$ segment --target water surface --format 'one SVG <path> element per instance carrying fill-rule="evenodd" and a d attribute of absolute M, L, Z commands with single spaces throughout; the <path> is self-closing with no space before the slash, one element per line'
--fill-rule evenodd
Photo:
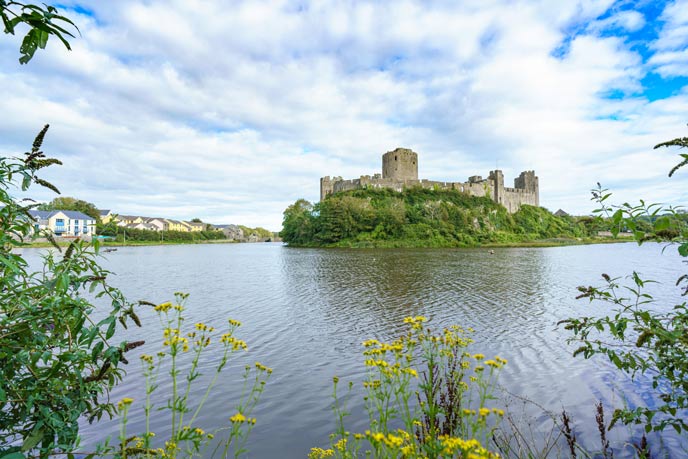
<path fill-rule="evenodd" d="M 117 252 L 107 254 L 104 266 L 116 274 L 110 281 L 132 299 L 144 299 L 157 303 L 172 299 L 176 290 L 190 293 L 186 314 L 189 325 L 198 321 L 221 325 L 230 317 L 243 322 L 239 335 L 251 346 L 247 358 L 238 359 L 221 383 L 198 423 L 208 431 L 214 426 L 227 425 L 237 393 L 238 376 L 243 365 L 258 360 L 275 369 L 255 415 L 259 419 L 249 442 L 250 458 L 304 458 L 312 446 L 325 446 L 335 426 L 330 407 L 333 375 L 358 382 L 364 377 L 360 342 L 370 338 L 390 341 L 402 332 L 402 318 L 411 315 L 426 315 L 434 327 L 457 324 L 476 329 L 474 351 L 509 359 L 499 378 L 505 389 L 557 413 L 564 407 L 576 419 L 580 438 L 596 447 L 593 403 L 600 398 L 610 407 L 620 405 L 623 392 L 631 404 L 649 399 L 648 383 L 632 383 L 602 359 L 571 358 L 572 347 L 565 342 L 569 334 L 555 324 L 560 320 L 596 311 L 587 300 L 575 300 L 578 285 L 602 285 L 600 273 L 623 277 L 635 269 L 664 284 L 652 286 L 652 292 L 668 306 L 679 300 L 678 290 L 673 285 L 683 265 L 672 247 L 663 253 L 661 244 L 621 244 L 548 248 L 496 249 L 492 256 L 486 249 L 419 249 L 387 250 L 297 249 L 275 244 L 216 244 L 118 248 Z M 139 310 L 145 328 L 121 336 L 130 339 L 146 338 L 147 344 L 133 353 L 155 353 L 162 346 L 156 317 L 150 308 Z M 140 364 L 132 357 L 124 383 L 113 391 L 113 399 L 129 396 L 142 401 L 143 393 Z M 86 445 L 117 435 L 117 422 L 107 421 L 84 426 L 82 431 Z M 350 431 L 360 431 L 366 428 L 361 399 L 351 401 Z M 546 428 L 549 420 L 531 405 L 526 410 L 535 431 Z M 141 410 L 132 407 L 130 432 L 141 427 Z M 167 420 L 158 415 L 152 430 L 162 429 Z M 40 251 L 26 250 L 27 257 L 36 262 Z M 203 363 L 207 370 L 216 359 L 216 355 Z"/>

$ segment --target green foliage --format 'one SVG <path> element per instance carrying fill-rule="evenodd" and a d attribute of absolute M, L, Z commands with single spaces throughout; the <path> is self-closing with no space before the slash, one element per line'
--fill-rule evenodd
<path fill-rule="evenodd" d="M 265 239 L 270 239 L 274 237 L 274 234 L 270 231 L 264 228 L 260 227 L 252 228 L 241 225 L 239 225 L 240 229 L 244 232 L 244 237 L 248 238 L 249 236 L 254 235 L 260 238 Z"/>
<path fill-rule="evenodd" d="M 79 418 L 99 419 L 103 414 L 112 414 L 115 408 L 107 400 L 108 391 L 121 377 L 120 363 L 126 362 L 125 353 L 141 343 L 111 342 L 119 324 L 126 327 L 128 319 L 140 324 L 132 306 L 119 291 L 106 283 L 108 273 L 96 261 L 98 248 L 77 239 L 63 252 L 50 252 L 45 256 L 42 268 L 36 272 L 29 272 L 26 260 L 13 249 L 23 247 L 32 234 L 32 220 L 28 212 L 36 205 L 14 199 L 10 193 L 20 188 L 24 192 L 34 183 L 52 189 L 57 188 L 37 176 L 39 170 L 57 162 L 46 157 L 40 150 L 47 126 L 35 138 L 31 152 L 26 153 L 24 158 L 0 158 L 0 457 L 11 452 L 15 458 L 35 452 L 70 451 L 77 439 Z M 95 306 L 85 297 L 85 293 L 98 298 L 104 309 L 94 318 Z"/>
<path fill-rule="evenodd" d="M 644 424 L 646 431 L 660 431 L 670 426 L 680 433 L 688 429 L 685 415 L 688 408 L 688 308 L 685 301 L 672 305 L 660 305 L 645 291 L 648 281 L 633 271 L 630 285 L 623 284 L 620 279 L 603 274 L 605 284 L 601 287 L 579 287 L 580 297 L 612 306 L 614 314 L 602 317 L 571 318 L 562 322 L 575 335 L 568 341 L 580 343 L 574 355 L 582 354 L 586 358 L 598 355 L 606 356 L 616 367 L 633 377 L 644 374 L 651 378 L 657 401 L 657 405 L 616 409 L 611 425 L 620 420 L 624 423 Z M 649 240 L 665 240 L 669 237 L 677 246 L 678 253 L 683 257 L 688 256 L 688 227 L 685 213 L 657 204 L 646 204 L 642 199 L 638 205 L 608 205 L 610 193 L 599 185 L 593 192 L 593 200 L 599 204 L 596 214 L 605 216 L 613 235 L 626 228 L 639 244 Z M 681 287 L 683 297 L 688 293 L 688 273 L 678 276 L 676 285 Z M 656 147 L 675 145 L 683 147 L 688 146 L 685 138 L 660 144 Z M 685 155 L 680 156 L 684 159 L 671 171 L 671 175 L 686 163 Z"/>
<path fill-rule="evenodd" d="M 391 343 L 383 343 L 374 339 L 363 342 L 367 373 L 364 381 L 366 409 L 369 417 L 369 424 L 364 432 L 352 433 L 345 428 L 346 406 L 337 394 L 339 379 L 335 377 L 333 410 L 337 421 L 337 431 L 331 437 L 330 449 L 313 448 L 308 458 L 317 459 L 328 457 L 343 458 L 432 458 L 451 457 L 485 459 L 500 457 L 484 448 L 492 440 L 496 427 L 505 411 L 493 405 L 497 374 L 506 361 L 498 357 L 487 361 L 482 354 L 471 355 L 467 350 L 472 342 L 468 335 L 471 331 L 454 326 L 437 333 L 426 327 L 424 316 L 405 318 L 408 329 L 406 334 Z"/>
<path fill-rule="evenodd" d="M 0 13 L 6 34 L 14 34 L 17 27 L 21 24 L 28 26 L 29 30 L 24 37 L 20 49 L 21 56 L 19 62 L 24 65 L 31 60 L 38 48 L 44 49 L 51 35 L 57 37 L 67 49 L 72 50 L 66 37 L 74 37 L 73 33 L 64 27 L 73 27 L 78 33 L 78 28 L 69 18 L 59 15 L 56 8 L 45 4 L 41 6 L 14 1 L 0 0 Z"/>
<path fill-rule="evenodd" d="M 92 217 L 96 220 L 96 224 L 100 222 L 100 213 L 97 207 L 93 204 L 89 202 L 70 197 L 55 197 L 50 203 L 38 205 L 38 210 L 65 210 L 78 211 Z"/>
<path fill-rule="evenodd" d="M 227 238 L 222 231 L 211 230 L 199 231 L 158 231 L 118 227 L 113 220 L 107 224 L 97 226 L 98 235 L 114 237 L 117 242 L 134 241 L 149 241 L 153 242 L 162 241 L 178 242 L 191 241 L 197 241 L 220 240 Z"/>
<path fill-rule="evenodd" d="M 476 197 L 460 191 L 428 189 L 418 187 L 398 192 L 388 189 L 361 189 L 330 195 L 323 201 L 314 205 L 302 199 L 287 208 L 284 213 L 282 237 L 284 241 L 293 245 L 314 246 L 344 246 L 455 247 L 472 246 L 482 243 L 508 243 L 551 238 L 568 238 L 585 237 L 590 234 L 585 226 L 570 218 L 556 217 L 545 209 L 524 205 L 517 213 L 510 215 L 505 208 L 486 197 Z"/>

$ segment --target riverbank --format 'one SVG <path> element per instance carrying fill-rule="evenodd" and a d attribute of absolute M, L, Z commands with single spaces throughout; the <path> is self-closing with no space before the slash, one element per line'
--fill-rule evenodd
<path fill-rule="evenodd" d="M 121 241 L 100 241 L 100 247 L 119 247 L 142 246 L 178 245 L 220 244 L 255 244 L 260 242 L 241 242 L 233 240 L 223 239 L 219 240 L 172 241 L 127 241 L 126 243 Z M 30 242 L 23 247 L 36 248 L 48 248 L 54 246 L 49 242 Z M 67 247 L 72 241 L 57 241 L 58 246 L 63 247 Z"/>
<path fill-rule="evenodd" d="M 428 248 L 526 248 L 530 247 L 537 248 L 567 246 L 623 243 L 628 242 L 633 242 L 632 238 L 620 237 L 615 238 L 609 237 L 603 238 L 554 238 L 538 240 L 502 242 L 489 242 L 472 244 L 452 245 L 435 244 L 428 245 L 427 242 L 422 240 L 418 241 L 397 240 L 391 241 L 359 241 L 355 242 L 343 241 L 333 244 L 289 244 L 290 247 L 301 248 L 347 248 L 374 249 L 397 248 L 411 248 L 415 249 Z"/>

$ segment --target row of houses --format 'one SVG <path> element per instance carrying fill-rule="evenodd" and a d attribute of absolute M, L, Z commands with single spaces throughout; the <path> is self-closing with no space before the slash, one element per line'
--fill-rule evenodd
<path fill-rule="evenodd" d="M 126 228 L 156 231 L 200 232 L 206 230 L 208 225 L 201 222 L 184 221 L 165 218 L 113 214 L 110 210 L 101 210 L 100 213 L 101 222 L 105 224 L 114 221 L 117 226 Z"/>
<path fill-rule="evenodd" d="M 155 217 L 149 217 L 113 214 L 110 210 L 100 210 L 101 223 L 107 224 L 113 221 L 118 227 L 158 231 L 200 232 L 206 230 L 222 231 L 228 240 L 242 242 L 260 242 L 268 240 L 275 240 L 275 237 L 267 238 L 254 232 L 245 234 L 241 227 L 233 224 L 225 225 L 211 225 L 199 222 L 185 221 Z M 80 237 L 88 240 L 96 234 L 96 219 L 79 211 L 57 210 L 46 211 L 38 210 L 29 210 L 30 215 L 34 218 L 33 225 L 36 233 L 47 231 L 58 237 Z"/>
<path fill-rule="evenodd" d="M 89 238 L 96 234 L 96 219 L 79 211 L 59 210 L 44 211 L 40 210 L 30 210 L 29 213 L 33 219 L 33 226 L 36 233 L 48 231 L 56 236 L 65 237 L 76 237 Z M 109 210 L 101 210 L 101 222 L 106 223 L 114 220 L 119 227 L 160 231 L 200 232 L 206 229 L 206 223 L 183 221 L 171 219 L 121 215 L 112 214 Z"/>

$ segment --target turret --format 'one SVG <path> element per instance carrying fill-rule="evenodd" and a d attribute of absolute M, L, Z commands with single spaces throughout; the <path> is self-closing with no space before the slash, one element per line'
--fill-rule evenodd
<path fill-rule="evenodd" d="M 496 202 L 500 204 L 504 204 L 504 176 L 502 170 L 493 170 L 495 171 L 490 171 L 488 179 L 493 181 L 493 185 L 494 187 L 492 199 Z"/>
<path fill-rule="evenodd" d="M 382 178 L 388 178 L 400 181 L 413 180 L 418 180 L 418 157 L 416 153 L 409 149 L 403 148 L 398 148 L 386 153 L 382 157 Z"/>
<path fill-rule="evenodd" d="M 534 174 L 536 173 L 532 170 L 528 171 L 523 171 L 514 181 L 514 188 L 522 189 L 535 195 L 535 205 L 539 207 L 539 178 Z"/>

